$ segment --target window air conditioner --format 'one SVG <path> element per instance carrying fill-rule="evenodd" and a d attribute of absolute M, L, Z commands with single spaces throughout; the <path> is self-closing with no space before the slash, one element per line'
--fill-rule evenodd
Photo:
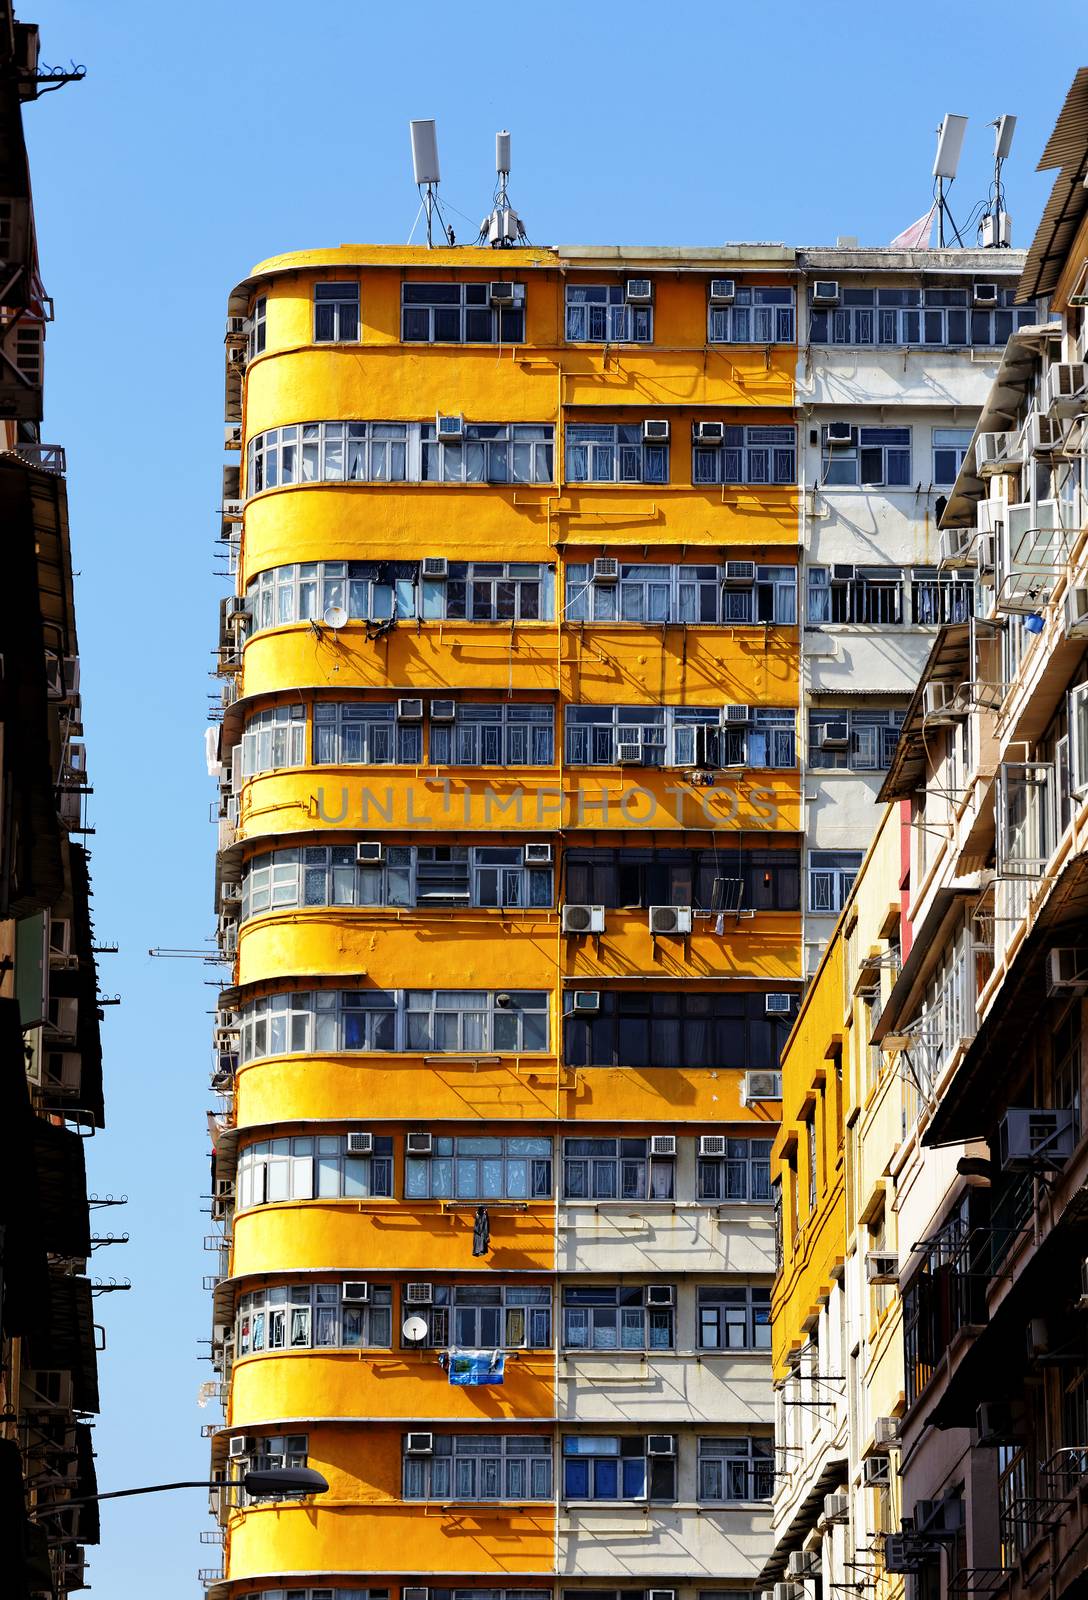
<path fill-rule="evenodd" d="M 1047 954 L 1047 997 L 1064 994 L 1088 995 L 1088 950 L 1074 947 L 1052 947 Z"/>
<path fill-rule="evenodd" d="M 610 584 L 618 582 L 620 571 L 620 564 L 616 558 L 601 557 L 594 560 L 592 570 L 592 582 L 596 584 Z"/>
<path fill-rule="evenodd" d="M 804 1600 L 805 1591 L 803 1585 L 794 1581 L 780 1581 L 773 1584 L 773 1600 Z"/>
<path fill-rule="evenodd" d="M 655 1134 L 650 1136 L 650 1156 L 658 1158 L 673 1158 L 676 1154 L 676 1136 Z"/>
<path fill-rule="evenodd" d="M 226 357 L 228 366 L 244 368 L 248 363 L 248 351 L 243 347 L 229 347 L 226 353 Z"/>
<path fill-rule="evenodd" d="M 369 1300 L 369 1283 L 365 1281 L 353 1280 L 344 1282 L 342 1293 L 343 1302 L 362 1303 Z"/>
<path fill-rule="evenodd" d="M 793 994 L 786 992 L 773 992 L 765 994 L 765 1015 L 788 1015 L 792 1012 L 794 999 Z"/>
<path fill-rule="evenodd" d="M 1082 407 L 1088 380 L 1088 368 L 1084 362 L 1070 363 L 1053 363 L 1045 373 L 1043 390 L 1043 402 L 1048 410 L 1064 411 L 1070 413 Z"/>
<path fill-rule="evenodd" d="M 637 742 L 622 742 L 617 745 L 617 763 L 622 764 L 638 765 L 643 763 L 643 754 L 641 741 Z"/>
<path fill-rule="evenodd" d="M 727 560 L 724 566 L 722 578 L 723 585 L 727 587 L 745 587 L 754 583 L 756 576 L 756 565 L 755 561 L 739 560 Z"/>
<path fill-rule="evenodd" d="M 939 725 L 950 725 L 961 719 L 957 708 L 958 686 L 949 680 L 935 680 L 923 685 L 923 714 L 927 723 Z"/>
<path fill-rule="evenodd" d="M 976 282 L 973 286 L 973 304 L 977 307 L 992 307 L 998 305 L 999 293 L 997 282 Z"/>
<path fill-rule="evenodd" d="M 563 933 L 572 934 L 599 934 L 605 931 L 605 906 L 599 905 L 564 904 L 561 909 L 561 925 Z"/>
<path fill-rule="evenodd" d="M 856 580 L 856 567 L 849 563 L 833 563 L 831 568 L 830 579 L 831 586 L 848 585 Z"/>
<path fill-rule="evenodd" d="M 711 305 L 725 305 L 733 303 L 735 299 L 735 280 L 719 278 L 710 280 L 709 299 Z"/>
<path fill-rule="evenodd" d="M 235 1192 L 234 1183 L 233 1179 L 219 1178 L 215 1180 L 214 1189 L 214 1198 L 232 1198 Z"/>
<path fill-rule="evenodd" d="M 870 1251 L 865 1255 L 866 1279 L 869 1284 L 876 1285 L 896 1284 L 898 1280 L 898 1257 L 895 1253 Z"/>
<path fill-rule="evenodd" d="M 221 509 L 222 518 L 227 521 L 242 521 L 244 514 L 244 502 L 239 499 L 224 499 Z"/>
<path fill-rule="evenodd" d="M 905 1531 L 886 1532 L 879 1536 L 883 1544 L 883 1558 L 885 1573 L 890 1574 L 905 1574 L 918 1572 L 923 1557 L 916 1553 L 909 1533 Z"/>
<path fill-rule="evenodd" d="M 647 1591 L 647 1600 L 677 1600 L 677 1591 L 674 1589 L 666 1589 L 652 1588 Z"/>
<path fill-rule="evenodd" d="M 850 1508 L 850 1498 L 848 1494 L 839 1492 L 825 1495 L 823 1501 L 823 1514 L 825 1519 L 830 1522 L 846 1521 L 849 1516 Z"/>
<path fill-rule="evenodd" d="M 976 1427 L 979 1447 L 992 1448 L 1015 1443 L 1021 1434 L 1013 1404 L 1007 1400 L 983 1401 L 978 1406 L 976 1412 Z"/>
<path fill-rule="evenodd" d="M 893 1417 L 883 1416 L 875 1418 L 874 1427 L 874 1448 L 878 1451 L 888 1451 L 898 1443 L 898 1420 Z"/>
<path fill-rule="evenodd" d="M 977 436 L 975 445 L 976 465 L 979 474 L 998 469 L 1009 460 L 1016 434 L 1010 431 L 984 432 Z"/>
<path fill-rule="evenodd" d="M 455 701 L 451 699 L 434 699 L 430 701 L 429 713 L 431 722 L 451 722 L 455 720 L 457 706 Z"/>
<path fill-rule="evenodd" d="M 256 1442 L 252 1437 L 239 1435 L 231 1435 L 228 1444 L 228 1451 L 229 1457 L 235 1459 L 251 1455 L 255 1448 Z"/>
<path fill-rule="evenodd" d="M 652 935 L 686 935 L 692 933 L 693 919 L 692 907 L 686 906 L 650 906 L 648 914 L 648 922 L 649 930 Z"/>
<path fill-rule="evenodd" d="M 812 1551 L 802 1549 L 790 1552 L 788 1559 L 788 1572 L 790 1577 L 800 1579 L 814 1575 L 817 1570 L 817 1558 Z"/>
<path fill-rule="evenodd" d="M 516 302 L 516 290 L 518 286 L 513 281 L 503 280 L 497 280 L 489 282 L 489 300 L 492 306 L 513 306 Z"/>
<path fill-rule="evenodd" d="M 652 284 L 650 278 L 632 278 L 626 280 L 625 291 L 625 301 L 630 304 L 650 304 L 652 300 Z"/>
<path fill-rule="evenodd" d="M 224 449 L 229 450 L 240 450 L 242 445 L 242 424 L 226 424 L 224 434 Z"/>
<path fill-rule="evenodd" d="M 356 861 L 358 865 L 363 866 L 381 863 L 384 858 L 384 845 L 381 840 L 357 841 L 356 850 Z"/>
<path fill-rule="evenodd" d="M 464 428 L 464 417 L 460 414 L 443 414 L 438 412 L 435 419 L 436 438 L 441 442 L 459 442 L 463 436 Z"/>
<path fill-rule="evenodd" d="M 410 1156 L 431 1156 L 433 1143 L 433 1137 L 430 1132 L 420 1131 L 414 1131 L 406 1133 L 406 1154 Z"/>
<path fill-rule="evenodd" d="M 405 1451 L 406 1455 L 428 1455 L 433 1454 L 433 1434 L 429 1432 L 411 1432 L 406 1435 Z"/>
<path fill-rule="evenodd" d="M 549 842 L 532 842 L 524 844 L 523 855 L 525 865 L 551 865 L 553 861 L 553 845 Z"/>
<path fill-rule="evenodd" d="M 829 306 L 838 304 L 840 297 L 839 283 L 831 280 L 814 280 L 812 287 L 810 297 L 812 304 L 818 306 Z"/>
<path fill-rule="evenodd" d="M 448 561 L 446 557 L 423 557 L 422 564 L 422 575 L 423 579 L 444 580 L 448 577 Z"/>
<path fill-rule="evenodd" d="M 675 1435 L 648 1435 L 646 1448 L 648 1456 L 661 1456 L 670 1457 L 675 1455 L 676 1451 Z"/>
<path fill-rule="evenodd" d="M 371 1155 L 373 1148 L 373 1134 L 369 1131 L 348 1131 L 347 1136 L 347 1154 L 352 1155 Z"/>
<path fill-rule="evenodd" d="M 867 1487 L 887 1487 L 890 1483 L 890 1465 L 887 1456 L 881 1455 L 873 1455 L 862 1459 L 862 1482 Z"/>
<path fill-rule="evenodd" d="M 1088 634 L 1088 588 L 1072 588 L 1066 591 L 1064 606 L 1064 632 L 1066 637 L 1082 637 Z"/>
<path fill-rule="evenodd" d="M 740 1092 L 740 1103 L 745 1107 L 768 1101 L 780 1101 L 782 1097 L 782 1075 L 780 1071 L 746 1071 L 743 1076 Z"/>
<path fill-rule="evenodd" d="M 721 708 L 719 716 L 719 726 L 723 727 L 745 725 L 749 723 L 751 716 L 750 706 L 743 704 L 727 704 Z"/>
<path fill-rule="evenodd" d="M 398 721 L 421 721 L 423 716 L 423 700 L 419 698 L 399 698 L 397 702 L 396 716 Z"/>
<path fill-rule="evenodd" d="M 1069 1108 L 1009 1107 L 1001 1122 L 999 1130 L 999 1165 L 1003 1171 L 1020 1167 L 1031 1168 L 1039 1167 L 1060 1168 L 1072 1153 L 1074 1142 L 1073 1111 Z"/>
<path fill-rule="evenodd" d="M 646 1306 L 669 1306 L 675 1303 L 675 1290 L 673 1284 L 653 1284 L 645 1286 L 644 1299 Z"/>
<path fill-rule="evenodd" d="M 430 1591 L 428 1587 L 420 1586 L 402 1586 L 401 1591 L 401 1600 L 429 1600 Z"/>
<path fill-rule="evenodd" d="M 227 316 L 225 330 L 225 337 L 245 337 L 247 332 L 247 323 L 248 319 L 243 316 Z"/>
<path fill-rule="evenodd" d="M 1047 414 L 1036 412 L 1027 419 L 1026 432 L 1026 440 L 1029 450 L 1034 454 L 1048 454 L 1060 448 L 1064 441 L 1064 429 L 1060 419 Z"/>
<path fill-rule="evenodd" d="M 720 421 L 696 421 L 693 426 L 693 442 L 698 445 L 711 446 L 719 446 L 724 442 L 725 424 Z"/>
<path fill-rule="evenodd" d="M 967 528 L 948 528 L 940 531 L 938 538 L 939 561 L 942 566 L 972 566 L 972 547 L 974 539 L 974 530 Z"/>
<path fill-rule="evenodd" d="M 724 1157 L 726 1150 L 726 1137 L 722 1135 L 700 1135 L 698 1143 L 698 1154 L 702 1157 Z"/>
<path fill-rule="evenodd" d="M 849 732 L 847 720 L 843 719 L 826 721 L 818 735 L 817 744 L 820 751 L 846 751 L 849 747 Z"/>
<path fill-rule="evenodd" d="M 976 543 L 975 556 L 979 577 L 995 572 L 995 545 L 996 531 L 989 533 L 981 533 Z M 1001 530 L 1000 522 L 997 526 L 997 531 Z"/>
<path fill-rule="evenodd" d="M 856 446 L 858 438 L 857 428 L 847 422 L 837 421 L 826 424 L 824 431 L 824 441 L 829 446 Z"/>
<path fill-rule="evenodd" d="M 642 426 L 642 438 L 644 443 L 667 443 L 670 436 L 670 422 L 666 419 L 644 419 Z"/>
<path fill-rule="evenodd" d="M 426 1282 L 414 1282 L 406 1284 L 404 1298 L 406 1304 L 430 1304 L 433 1299 L 433 1286 Z"/>
<path fill-rule="evenodd" d="M 252 619 L 252 614 L 243 597 L 234 597 L 228 604 L 226 619 L 229 626 L 235 626 L 248 625 Z"/>
<path fill-rule="evenodd" d="M 576 1015 L 591 1015 L 601 1012 L 601 997 L 599 991 L 579 990 L 574 990 L 572 998 L 572 1012 Z"/>
<path fill-rule="evenodd" d="M 233 905 L 241 901 L 243 887 L 240 882 L 226 882 L 221 885 L 221 900 L 224 905 Z"/>

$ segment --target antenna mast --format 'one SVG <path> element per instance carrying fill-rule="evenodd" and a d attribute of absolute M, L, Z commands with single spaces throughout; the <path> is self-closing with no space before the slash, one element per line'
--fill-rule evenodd
<path fill-rule="evenodd" d="M 966 116 L 947 113 L 938 130 L 938 143 L 933 169 L 933 176 L 936 180 L 936 192 L 938 235 L 938 248 L 945 247 L 945 235 L 944 226 L 946 215 L 957 240 L 963 245 L 947 205 L 944 188 L 945 182 L 951 183 L 955 178 L 962 149 L 967 120 Z"/>
<path fill-rule="evenodd" d="M 428 249 L 433 247 L 433 216 L 437 213 L 445 242 L 453 244 L 452 230 L 445 223 L 439 207 L 437 190 L 440 179 L 440 172 L 435 121 L 431 119 L 410 120 L 410 131 L 414 180 L 421 193 L 421 211 L 425 212 Z"/>
<path fill-rule="evenodd" d="M 493 209 L 481 223 L 477 243 L 499 248 L 508 247 L 527 241 L 523 223 L 508 201 L 508 180 L 511 168 L 511 135 L 506 129 L 496 133 L 495 158 L 497 181 L 493 199 Z"/>
<path fill-rule="evenodd" d="M 989 125 L 995 129 L 993 203 L 992 211 L 983 218 L 980 226 L 981 242 L 984 248 L 1011 247 L 1011 218 L 1005 209 L 1005 199 L 1002 178 L 1003 164 L 1009 156 L 1017 119 L 1015 115 L 1004 114 Z"/>

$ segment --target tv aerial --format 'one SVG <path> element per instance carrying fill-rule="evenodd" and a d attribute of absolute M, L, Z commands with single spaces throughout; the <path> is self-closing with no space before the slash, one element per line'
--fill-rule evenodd
<path fill-rule="evenodd" d="M 412 152 L 413 177 L 421 196 L 421 205 L 408 240 L 409 245 L 421 212 L 426 215 L 427 248 L 433 248 L 433 219 L 436 214 L 446 243 L 452 246 L 455 242 L 453 231 L 442 216 L 438 199 L 438 187 L 440 180 L 440 169 L 437 142 L 436 122 L 432 119 L 414 119 L 409 123 Z"/>
<path fill-rule="evenodd" d="M 479 245 L 487 244 L 495 248 L 504 248 L 527 243 L 525 227 L 517 212 L 510 204 L 508 194 L 508 181 L 511 168 L 511 136 L 508 130 L 500 130 L 495 137 L 495 161 L 497 180 L 491 212 L 482 220 L 477 241 Z"/>
<path fill-rule="evenodd" d="M 946 216 L 951 226 L 951 230 L 962 247 L 962 242 L 945 198 L 945 183 L 951 184 L 955 179 L 961 154 L 967 122 L 967 116 L 946 113 L 937 132 L 938 140 L 932 175 L 936 181 L 937 232 L 937 248 L 945 247 L 945 222 Z"/>

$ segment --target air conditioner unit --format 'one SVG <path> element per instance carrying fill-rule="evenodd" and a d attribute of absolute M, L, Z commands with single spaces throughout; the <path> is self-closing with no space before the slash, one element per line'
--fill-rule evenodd
<path fill-rule="evenodd" d="M 617 763 L 622 764 L 643 764 L 643 751 L 641 741 L 638 742 L 622 742 L 617 745 Z"/>
<path fill-rule="evenodd" d="M 788 1559 L 787 1569 L 790 1577 L 800 1579 L 815 1575 L 818 1565 L 816 1555 L 811 1551 L 802 1549 L 790 1552 Z"/>
<path fill-rule="evenodd" d="M 561 907 L 561 925 L 563 933 L 572 934 L 599 934 L 605 931 L 605 907 L 601 905 L 566 904 Z"/>
<path fill-rule="evenodd" d="M 735 280 L 719 278 L 710 280 L 709 299 L 711 305 L 725 305 L 733 303 L 735 299 Z"/>
<path fill-rule="evenodd" d="M 885 1572 L 889 1574 L 909 1574 L 918 1571 L 923 1562 L 923 1558 L 906 1531 L 899 1532 L 886 1532 L 879 1536 L 883 1544 L 883 1559 Z"/>
<path fill-rule="evenodd" d="M 667 443 L 670 436 L 670 422 L 666 419 L 644 419 L 642 426 L 642 438 L 644 443 Z"/>
<path fill-rule="evenodd" d="M 999 293 L 997 282 L 976 282 L 973 286 L 973 304 L 978 307 L 992 307 L 998 305 Z"/>
<path fill-rule="evenodd" d="M 848 722 L 844 719 L 829 721 L 823 724 L 817 740 L 818 748 L 822 751 L 844 751 L 849 749 L 849 733 Z"/>
<path fill-rule="evenodd" d="M 240 1025 L 239 1013 L 235 1010 L 220 1007 L 215 1014 L 215 1027 L 217 1031 L 228 1032 L 237 1032 Z"/>
<path fill-rule="evenodd" d="M 1072 588 L 1066 591 L 1064 603 L 1064 629 L 1065 637 L 1082 637 L 1088 635 L 1088 588 Z"/>
<path fill-rule="evenodd" d="M 976 1409 L 976 1427 L 979 1447 L 992 1448 L 1015 1443 L 1023 1430 L 1019 1427 L 1015 1409 L 1012 1403 L 1006 1400 L 983 1401 Z"/>
<path fill-rule="evenodd" d="M 404 1303 L 415 1305 L 430 1305 L 433 1300 L 433 1285 L 428 1282 L 410 1282 L 405 1285 L 404 1294 Z"/>
<path fill-rule="evenodd" d="M 782 1075 L 780 1071 L 746 1071 L 743 1076 L 740 1092 L 740 1103 L 746 1107 L 767 1101 L 782 1101 Z"/>
<path fill-rule="evenodd" d="M 650 1156 L 658 1158 L 671 1158 L 676 1156 L 676 1135 L 654 1134 L 650 1136 Z"/>
<path fill-rule="evenodd" d="M 243 347 L 231 347 L 227 349 L 226 356 L 227 362 L 229 366 L 243 368 L 247 365 L 249 359 L 247 350 Z"/>
<path fill-rule="evenodd" d="M 811 304 L 818 306 L 829 306 L 838 304 L 840 297 L 840 291 L 838 282 L 830 280 L 815 280 L 812 286 L 810 297 Z"/>
<path fill-rule="evenodd" d="M 745 704 L 727 704 L 721 708 L 719 715 L 719 727 L 747 725 L 751 719 L 751 708 Z"/>
<path fill-rule="evenodd" d="M 794 997 L 790 992 L 770 992 L 765 995 L 765 1015 L 790 1015 L 793 1009 Z"/>
<path fill-rule="evenodd" d="M 453 722 L 456 718 L 457 703 L 450 699 L 435 699 L 430 701 L 429 713 L 431 722 Z"/>
<path fill-rule="evenodd" d="M 706 446 L 719 446 L 724 442 L 725 432 L 725 423 L 718 421 L 696 421 L 693 426 L 693 443 Z"/>
<path fill-rule="evenodd" d="M 865 1257 L 866 1279 L 869 1284 L 878 1285 L 896 1284 L 898 1280 L 898 1256 L 894 1253 L 874 1251 L 868 1251 Z"/>
<path fill-rule="evenodd" d="M 549 842 L 529 842 L 524 845 L 523 854 L 523 860 L 526 865 L 551 865 L 553 861 L 553 845 Z"/>
<path fill-rule="evenodd" d="M 242 424 L 226 424 L 224 434 L 224 449 L 229 450 L 240 450 L 242 446 Z"/>
<path fill-rule="evenodd" d="M 402 1586 L 401 1591 L 401 1600 L 429 1600 L 430 1591 L 428 1587 L 420 1586 Z"/>
<path fill-rule="evenodd" d="M 967 528 L 948 528 L 940 531 L 938 541 L 939 561 L 942 566 L 963 567 L 973 565 L 972 548 L 974 540 L 974 530 Z"/>
<path fill-rule="evenodd" d="M 929 723 L 940 725 L 950 725 L 961 719 L 962 714 L 958 708 L 958 686 L 949 680 L 935 680 L 923 685 L 923 712 L 925 720 Z"/>
<path fill-rule="evenodd" d="M 1088 995 L 1088 948 L 1064 947 L 1054 947 L 1048 950 L 1046 972 L 1048 997 L 1060 994 Z"/>
<path fill-rule="evenodd" d="M 625 289 L 625 301 L 630 304 L 650 304 L 652 300 L 652 284 L 649 278 L 631 278 L 626 280 Z"/>
<path fill-rule="evenodd" d="M 724 566 L 722 577 L 723 585 L 727 587 L 746 587 L 755 582 L 756 574 L 756 562 L 746 560 L 727 560 Z"/>
<path fill-rule="evenodd" d="M 1016 436 L 1015 432 L 1009 431 L 979 433 L 975 441 L 976 464 L 978 472 L 982 474 L 989 470 L 998 470 L 1009 461 Z"/>
<path fill-rule="evenodd" d="M 406 1133 L 406 1154 L 410 1156 L 431 1156 L 433 1147 L 433 1136 L 430 1132 L 418 1131 Z"/>
<path fill-rule="evenodd" d="M 74 1040 L 77 1034 L 78 1022 L 78 997 L 53 997 L 49 1003 L 49 1020 L 53 1038 L 57 1037 Z"/>
<path fill-rule="evenodd" d="M 772 1590 L 773 1600 L 804 1600 L 805 1591 L 803 1584 L 793 1581 L 781 1581 L 775 1583 Z"/>
<path fill-rule="evenodd" d="M 496 280 L 489 283 L 489 300 L 492 306 L 512 306 L 517 303 L 516 296 L 516 291 L 519 286 L 509 280 Z"/>
<path fill-rule="evenodd" d="M 220 1199 L 233 1198 L 235 1191 L 235 1187 L 233 1179 L 221 1178 L 217 1178 L 214 1184 L 214 1198 Z"/>
<path fill-rule="evenodd" d="M 979 576 L 993 574 L 995 567 L 996 552 L 995 543 L 996 533 L 981 533 L 978 538 L 975 548 L 975 559 Z"/>
<path fill-rule="evenodd" d="M 879 1451 L 888 1451 L 898 1443 L 899 1427 L 897 1419 L 893 1417 L 884 1416 L 875 1418 L 874 1427 L 874 1450 Z"/>
<path fill-rule="evenodd" d="M 648 922 L 649 930 L 652 935 L 687 935 L 692 932 L 693 920 L 693 909 L 688 906 L 650 906 L 648 913 Z"/>
<path fill-rule="evenodd" d="M 231 1435 L 228 1444 L 228 1453 L 230 1458 L 246 1457 L 252 1454 L 257 1443 L 252 1437 L 239 1435 Z"/>
<path fill-rule="evenodd" d="M 1060 448 L 1064 441 L 1064 429 L 1060 419 L 1044 413 L 1035 412 L 1026 421 L 1026 440 L 1029 450 L 1034 454 L 1048 454 Z"/>
<path fill-rule="evenodd" d="M 234 597 L 228 604 L 226 619 L 228 625 L 233 626 L 248 625 L 252 620 L 252 613 L 243 597 Z"/>
<path fill-rule="evenodd" d="M 890 1466 L 888 1458 L 883 1455 L 873 1455 L 862 1459 L 862 1482 L 867 1487 L 887 1487 L 890 1483 Z"/>
<path fill-rule="evenodd" d="M 249 319 L 243 316 L 227 316 L 225 330 L 225 337 L 247 337 Z"/>
<path fill-rule="evenodd" d="M 243 885 L 239 882 L 226 882 L 221 885 L 221 900 L 224 905 L 234 905 L 242 901 Z"/>
<path fill-rule="evenodd" d="M 448 559 L 441 557 L 423 557 L 421 567 L 421 574 L 424 579 L 445 580 L 448 575 Z"/>
<path fill-rule="evenodd" d="M 672 1284 L 654 1284 L 646 1286 L 644 1297 L 646 1306 L 669 1306 L 675 1303 L 675 1290 Z"/>
<path fill-rule="evenodd" d="M 618 582 L 620 574 L 620 563 L 616 558 L 601 557 L 594 560 L 592 570 L 592 582 L 596 584 L 610 584 Z"/>
<path fill-rule="evenodd" d="M 1070 1108 L 1021 1108 L 1010 1107 L 1001 1121 L 999 1132 L 999 1164 L 1002 1170 L 1042 1167 L 1060 1168 L 1072 1153 L 1075 1141 L 1073 1113 Z"/>
<path fill-rule="evenodd" d="M 648 1456 L 659 1456 L 670 1457 L 676 1455 L 676 1445 L 675 1436 L 660 1434 L 656 1435 L 650 1434 L 647 1438 L 646 1451 Z"/>
<path fill-rule="evenodd" d="M 647 1600 L 676 1600 L 677 1592 L 675 1589 L 666 1589 L 652 1588 L 647 1591 Z"/>
<path fill-rule="evenodd" d="M 352 1280 L 344 1282 L 342 1292 L 343 1302 L 362 1303 L 369 1300 L 370 1286 L 367 1281 Z"/>
<path fill-rule="evenodd" d="M 848 585 L 856 580 L 856 567 L 849 563 L 833 563 L 831 568 L 830 579 L 831 586 Z"/>
<path fill-rule="evenodd" d="M 222 520 L 230 522 L 239 522 L 243 520 L 244 514 L 244 502 L 239 499 L 225 499 L 222 504 L 221 511 Z"/>
<path fill-rule="evenodd" d="M 421 721 L 423 716 L 423 700 L 419 698 L 399 698 L 397 702 L 396 716 L 398 721 Z"/>
<path fill-rule="evenodd" d="M 825 1495 L 823 1501 L 823 1517 L 830 1522 L 847 1521 L 850 1511 L 850 1498 L 848 1494 L 839 1492 Z"/>
<path fill-rule="evenodd" d="M 599 1013 L 601 1009 L 601 996 L 599 991 L 579 990 L 574 990 L 572 997 L 572 1012 L 576 1015 L 590 1015 Z"/>
<path fill-rule="evenodd" d="M 436 416 L 435 423 L 436 437 L 439 442 L 458 442 L 462 439 L 464 430 L 464 417 L 460 414 L 443 414 L 439 412 Z"/>
<path fill-rule="evenodd" d="M 384 858 L 384 844 L 381 840 L 357 841 L 356 850 L 356 863 L 361 866 L 367 866 L 381 863 Z"/>
<path fill-rule="evenodd" d="M 405 1450 L 406 1455 L 433 1455 L 434 1441 L 434 1435 L 429 1432 L 411 1432 L 406 1435 Z"/>
<path fill-rule="evenodd" d="M 831 447 L 843 447 L 856 446 L 858 439 L 858 432 L 856 427 L 846 422 L 829 422 L 824 429 L 824 442 Z"/>
<path fill-rule="evenodd" d="M 347 1155 L 371 1155 L 373 1148 L 373 1134 L 369 1131 L 348 1131 L 347 1136 Z"/>
<path fill-rule="evenodd" d="M 1043 402 L 1048 410 L 1070 413 L 1082 408 L 1088 381 L 1088 368 L 1084 362 L 1070 363 L 1054 363 L 1047 370 L 1044 377 Z"/>
<path fill-rule="evenodd" d="M 698 1143 L 698 1154 L 702 1157 L 723 1157 L 726 1153 L 726 1135 L 700 1135 Z"/>

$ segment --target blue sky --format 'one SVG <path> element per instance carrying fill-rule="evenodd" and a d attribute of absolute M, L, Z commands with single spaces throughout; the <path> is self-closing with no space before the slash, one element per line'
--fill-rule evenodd
<path fill-rule="evenodd" d="M 213 931 L 211 796 L 202 753 L 221 580 L 215 577 L 221 441 L 225 294 L 256 260 L 282 250 L 347 241 L 405 241 L 418 207 L 409 167 L 408 118 L 438 118 L 446 204 L 460 239 L 469 240 L 492 195 L 494 130 L 514 132 L 511 195 L 536 243 L 710 244 L 735 239 L 832 244 L 840 233 L 881 245 L 928 208 L 935 125 L 948 109 L 971 117 L 952 209 L 961 224 L 990 183 L 993 117 L 1010 110 L 1021 118 L 1005 179 L 1016 244 L 1027 244 L 1052 179 L 1033 170 L 1079 60 L 1045 49 L 1020 4 L 966 5 L 780 4 L 681 8 L 635 0 L 504 8 L 419 0 L 411 9 L 331 0 L 169 4 L 117 0 L 46 0 L 21 14 L 40 23 L 46 62 L 85 62 L 88 77 L 26 109 L 44 280 L 58 310 L 48 341 L 45 440 L 67 446 L 89 757 L 97 934 L 123 948 L 103 961 L 102 990 L 124 997 L 105 1020 L 107 1131 L 88 1148 L 92 1187 L 129 1197 L 127 1208 L 98 1214 L 102 1228 L 129 1229 L 129 1246 L 100 1252 L 100 1275 L 131 1276 L 133 1290 L 97 1301 L 109 1342 L 101 1359 L 103 1414 L 95 1434 L 103 1489 L 205 1473 L 199 1394 L 210 1318 L 201 1285 L 206 1206 L 212 968 L 192 960 L 149 960 L 149 946 L 200 947 Z M 90 1576 L 97 1595 L 142 1600 L 152 1575 L 156 1600 L 195 1596 L 197 1567 L 216 1562 L 200 1492 L 129 1501 L 107 1509 Z M 1048 0 L 1047 33 L 1054 41 L 1081 36 L 1084 10 L 1072 0 Z"/>

